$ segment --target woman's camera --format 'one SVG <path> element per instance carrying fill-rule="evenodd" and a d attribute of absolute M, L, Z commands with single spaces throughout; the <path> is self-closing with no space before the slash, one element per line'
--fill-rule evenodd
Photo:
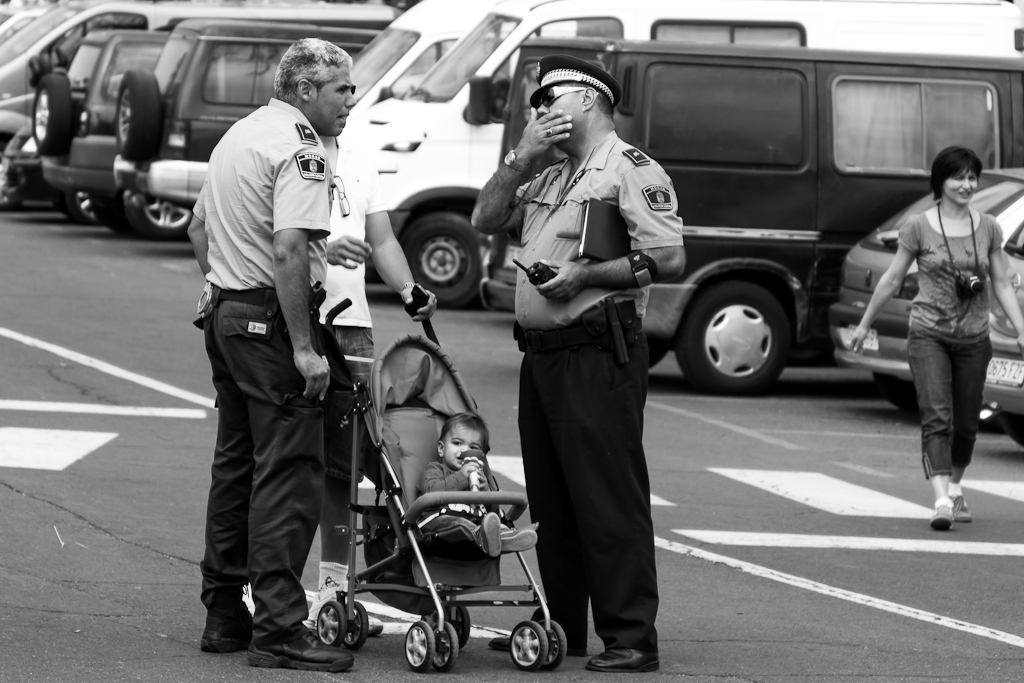
<path fill-rule="evenodd" d="M 980 277 L 973 273 L 968 273 L 958 272 L 955 278 L 956 292 L 959 299 L 968 299 L 984 291 L 984 284 Z"/>

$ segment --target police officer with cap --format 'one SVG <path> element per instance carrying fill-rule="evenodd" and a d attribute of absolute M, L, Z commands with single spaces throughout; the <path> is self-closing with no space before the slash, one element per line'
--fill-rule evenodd
<path fill-rule="evenodd" d="M 611 112 L 621 96 L 621 85 L 600 67 L 570 56 L 554 55 L 541 59 L 531 115 L 518 146 L 510 152 L 481 192 L 473 214 L 473 225 L 483 233 L 513 232 L 524 246 L 519 258 L 532 272 L 518 274 L 515 299 L 517 341 L 524 352 L 520 380 L 519 420 L 522 451 L 532 518 L 539 523 L 538 561 L 552 616 L 565 630 L 569 655 L 586 656 L 588 601 L 605 651 L 587 661 L 588 670 L 612 672 L 654 671 L 660 666 L 655 621 L 659 603 L 648 471 L 642 441 L 643 412 L 646 399 L 649 355 L 642 325 L 651 282 L 681 275 L 685 262 L 677 199 L 670 178 L 653 159 L 617 138 Z M 580 257 L 582 227 L 588 204 L 600 201 L 617 206 L 632 252 L 602 261 Z M 566 155 L 531 180 L 526 177 L 527 167 L 553 146 Z M 497 638 L 492 647 L 508 647 Z"/>
<path fill-rule="evenodd" d="M 354 662 L 349 651 L 322 645 L 302 624 L 308 611 L 300 579 L 319 520 L 323 487 L 323 408 L 330 372 L 319 336 L 314 284 L 326 280 L 326 239 L 330 233 L 330 170 L 321 136 L 337 136 L 344 127 L 349 108 L 355 104 L 350 55 L 327 41 L 309 38 L 294 43 L 281 58 L 275 77 L 275 98 L 231 127 L 215 147 L 188 233 L 208 286 L 201 303 L 202 326 L 216 390 L 219 422 L 208 502 L 202 595 L 208 613 L 200 649 L 221 654 L 248 646 L 247 659 L 252 666 L 330 671 L 346 671 Z M 251 618 L 240 597 L 244 585 L 251 582 L 255 613 Z"/>

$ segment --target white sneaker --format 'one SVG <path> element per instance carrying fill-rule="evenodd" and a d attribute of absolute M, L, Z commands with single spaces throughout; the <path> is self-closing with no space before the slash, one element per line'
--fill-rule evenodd
<path fill-rule="evenodd" d="M 338 600 L 338 593 L 341 588 L 336 582 L 329 578 L 321 588 L 318 593 L 318 598 L 308 608 L 308 614 L 307 618 L 303 623 L 311 631 L 316 632 L 316 622 L 320 611 L 327 602 L 333 600 Z"/>

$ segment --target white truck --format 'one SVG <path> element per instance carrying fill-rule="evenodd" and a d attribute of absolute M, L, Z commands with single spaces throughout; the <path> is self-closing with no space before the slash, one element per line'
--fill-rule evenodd
<path fill-rule="evenodd" d="M 1020 57 L 1024 42 L 1020 7 L 1000 0 L 905 0 L 901 2 L 856 0 L 609 0 L 505 0 L 499 3 L 432 68 L 416 88 L 381 102 L 349 118 L 346 135 L 374 147 L 392 223 L 418 280 L 437 294 L 440 304 L 450 307 L 466 306 L 477 298 L 484 245 L 468 220 L 479 190 L 494 171 L 503 151 L 499 149 L 507 95 L 520 44 L 532 36 L 570 36 L 811 47 L 854 50 Z M 481 83 L 490 92 L 489 112 L 470 107 L 470 81 Z"/>

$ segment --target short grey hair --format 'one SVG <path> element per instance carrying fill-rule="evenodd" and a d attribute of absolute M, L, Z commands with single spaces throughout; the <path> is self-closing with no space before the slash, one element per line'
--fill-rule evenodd
<path fill-rule="evenodd" d="M 331 42 L 316 38 L 303 38 L 291 45 L 282 57 L 276 71 L 274 82 L 275 98 L 291 104 L 298 95 L 297 89 L 299 81 L 306 80 L 319 90 L 331 80 L 330 69 L 347 66 L 351 69 L 352 59 L 349 54 Z"/>

